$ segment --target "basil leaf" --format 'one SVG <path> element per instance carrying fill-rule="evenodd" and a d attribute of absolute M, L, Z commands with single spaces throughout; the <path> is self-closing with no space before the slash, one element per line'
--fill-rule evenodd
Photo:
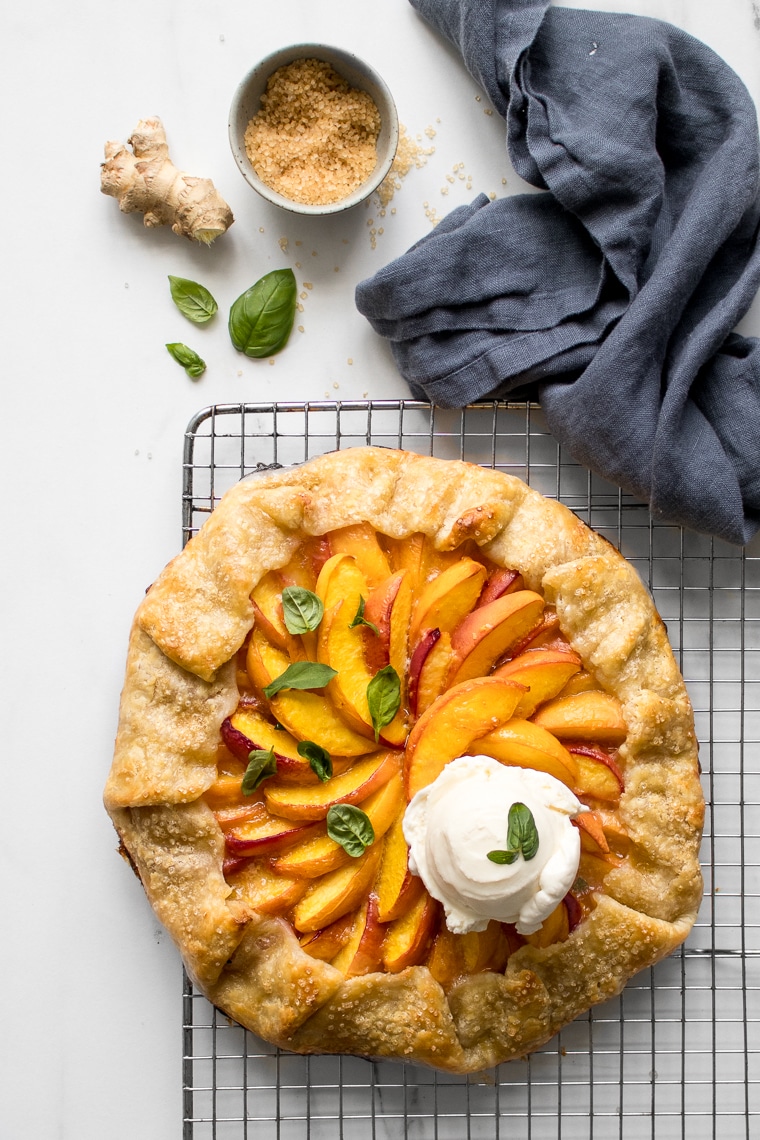
<path fill-rule="evenodd" d="M 306 632 L 315 630 L 321 622 L 324 612 L 323 602 L 316 594 L 309 590 L 298 586 L 287 586 L 282 593 L 282 599 L 284 619 L 287 630 L 293 635 L 302 634 Z"/>
<path fill-rule="evenodd" d="M 176 342 L 166 344 L 166 348 L 174 359 L 185 368 L 186 374 L 192 378 L 198 378 L 206 369 L 206 364 L 198 354 L 183 343 Z"/>
<path fill-rule="evenodd" d="M 341 845 L 350 856 L 358 859 L 375 840 L 375 833 L 369 817 L 360 809 L 352 805 L 338 804 L 330 807 L 327 816 L 327 832 L 329 837 Z"/>
<path fill-rule="evenodd" d="M 326 782 L 333 776 L 333 767 L 329 752 L 319 745 L 311 741 L 300 741 L 297 746 L 297 751 L 300 756 L 309 760 L 311 768 L 322 782 Z"/>
<path fill-rule="evenodd" d="M 218 309 L 217 302 L 209 291 L 202 285 L 191 280 L 169 275 L 170 290 L 173 301 L 181 313 L 188 319 L 197 324 L 204 324 L 214 316 Z"/>
<path fill-rule="evenodd" d="M 366 626 L 379 636 L 379 629 L 374 623 L 370 622 L 364 618 L 365 602 L 364 598 L 360 595 L 358 608 L 355 617 L 349 624 L 349 628 L 354 628 L 360 625 Z"/>
<path fill-rule="evenodd" d="M 337 671 L 326 665 L 307 661 L 298 661 L 288 666 L 286 670 L 263 690 L 264 695 L 269 699 L 281 691 L 287 689 L 305 690 L 323 688 L 333 677 L 337 675 Z"/>
<path fill-rule="evenodd" d="M 235 301 L 231 307 L 228 325 L 230 336 L 236 349 L 253 358 L 269 356 L 281 350 L 286 344 L 292 328 L 296 308 L 297 288 L 293 272 L 290 268 L 273 271 L 265 275 Z"/>
<path fill-rule="evenodd" d="M 510 807 L 508 821 L 507 846 L 509 850 L 521 851 L 525 860 L 528 861 L 534 858 L 538 850 L 539 840 L 538 833 L 533 815 L 529 808 L 524 803 L 516 802 Z"/>
<path fill-rule="evenodd" d="M 516 860 L 519 852 L 515 850 L 497 850 L 487 852 L 487 858 L 491 861 L 497 864 L 511 864 Z"/>
<path fill-rule="evenodd" d="M 249 753 L 249 762 L 242 781 L 242 794 L 251 795 L 263 780 L 276 775 L 277 771 L 277 759 L 274 751 L 271 747 L 269 750 L 254 750 Z"/>
<path fill-rule="evenodd" d="M 400 708 L 400 680 L 398 674 L 392 665 L 387 665 L 377 673 L 368 684 L 366 691 L 370 715 L 375 733 L 375 740 L 379 741 L 380 729 L 391 722 Z"/>

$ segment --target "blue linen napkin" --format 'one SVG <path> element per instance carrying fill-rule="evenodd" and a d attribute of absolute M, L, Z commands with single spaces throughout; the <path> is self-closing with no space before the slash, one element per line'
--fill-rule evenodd
<path fill-rule="evenodd" d="M 410 0 L 414 7 L 459 48 L 467 67 L 507 122 L 507 142 L 514 169 L 541 191 L 490 201 L 484 194 L 453 212 L 407 253 L 356 287 L 356 306 L 389 341 L 395 361 L 415 396 L 449 407 L 512 393 L 538 393 L 551 431 L 578 460 L 648 503 L 654 515 L 739 544 L 747 543 L 760 525 L 760 341 L 731 333 L 760 286 L 760 190 L 757 115 L 749 93 L 734 72 L 704 44 L 664 21 L 552 7 L 544 0 Z"/>

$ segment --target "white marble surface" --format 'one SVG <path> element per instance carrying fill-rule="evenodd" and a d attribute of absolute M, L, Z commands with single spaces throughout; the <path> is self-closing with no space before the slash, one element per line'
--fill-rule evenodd
<path fill-rule="evenodd" d="M 99 802 L 112 746 L 126 639 L 133 610 L 157 570 L 180 546 L 181 437 L 191 414 L 208 403 L 248 399 L 405 396 L 388 351 L 353 308 L 353 286 L 428 230 L 431 218 L 480 191 L 519 189 L 504 156 L 503 129 L 451 52 L 402 0 L 371 6 L 340 0 L 146 2 L 104 6 L 92 0 L 40 1 L 4 9 L 0 77 L 3 112 L 3 345 L 4 631 L 2 656 L 4 809 L 0 841 L 2 868 L 0 1135 L 13 1140 L 162 1140 L 180 1135 L 180 976 L 177 956 L 150 912 L 138 885 L 114 851 L 114 835 Z M 322 39 L 355 51 L 377 66 L 396 96 L 401 120 L 414 135 L 436 130 L 427 164 L 410 172 L 372 248 L 366 211 L 331 220 L 297 221 L 257 199 L 235 169 L 226 138 L 227 110 L 236 81 L 261 55 L 290 41 Z M 192 173 L 212 176 L 237 215 L 233 229 L 211 250 L 197 249 L 166 231 L 148 231 L 98 192 L 98 167 L 106 138 L 126 138 L 139 117 L 161 114 L 175 158 Z M 274 365 L 238 357 L 222 324 L 196 331 L 175 312 L 167 294 L 167 273 L 202 279 L 226 306 L 261 274 L 286 262 L 278 241 L 285 235 L 300 278 L 312 282 L 299 320 L 304 326 Z M 705 40 L 733 65 L 760 100 L 760 9 L 756 0 L 612 0 L 599 6 L 666 17 Z M 187 339 L 207 358 L 208 371 L 194 384 L 169 357 L 164 342 Z M 442 197 L 446 174 L 459 162 L 468 176 Z M 760 334 L 758 302 L 741 327 Z"/>

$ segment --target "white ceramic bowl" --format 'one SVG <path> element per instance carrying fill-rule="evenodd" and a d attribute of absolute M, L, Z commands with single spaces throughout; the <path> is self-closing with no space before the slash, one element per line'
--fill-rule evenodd
<path fill-rule="evenodd" d="M 399 134 L 397 112 L 390 90 L 375 70 L 350 52 L 323 44 L 306 43 L 284 47 L 266 57 L 252 68 L 237 87 L 231 106 L 229 118 L 229 136 L 232 153 L 244 178 L 265 199 L 287 210 L 305 215 L 329 215 L 349 209 L 368 198 L 388 174 L 397 150 Z M 327 62 L 354 88 L 368 92 L 380 112 L 381 126 L 377 144 L 377 163 L 371 175 L 346 197 L 328 204 L 311 205 L 297 202 L 275 191 L 258 177 L 247 155 L 244 142 L 245 131 L 250 121 L 260 109 L 260 99 L 273 72 L 297 60 L 308 58 Z"/>

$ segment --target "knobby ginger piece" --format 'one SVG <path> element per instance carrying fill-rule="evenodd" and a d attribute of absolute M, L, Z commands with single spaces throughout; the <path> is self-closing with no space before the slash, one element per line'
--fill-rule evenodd
<path fill-rule="evenodd" d="M 126 213 L 142 211 L 146 227 L 170 225 L 174 233 L 207 244 L 226 231 L 234 220 L 231 210 L 209 179 L 197 178 L 177 169 L 170 159 L 164 128 L 158 117 L 140 121 L 126 144 L 113 141 L 105 143 L 105 161 L 101 166 L 101 191 L 118 199 L 119 209 Z"/>

